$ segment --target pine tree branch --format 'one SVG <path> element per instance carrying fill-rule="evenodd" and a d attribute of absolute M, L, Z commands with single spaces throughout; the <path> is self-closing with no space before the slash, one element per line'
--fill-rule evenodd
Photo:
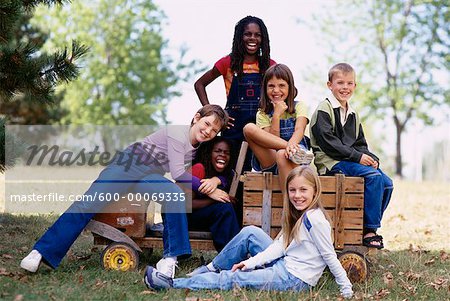
<path fill-rule="evenodd" d="M 72 47 L 71 54 L 69 57 L 67 47 L 61 52 L 55 53 L 52 60 L 48 60 L 48 68 L 40 72 L 39 75 L 45 79 L 49 80 L 52 84 L 56 84 L 61 81 L 68 82 L 74 79 L 78 76 L 79 72 L 79 67 L 74 64 L 74 62 L 84 56 L 88 51 L 90 47 L 80 44 L 76 41 L 72 41 Z"/>

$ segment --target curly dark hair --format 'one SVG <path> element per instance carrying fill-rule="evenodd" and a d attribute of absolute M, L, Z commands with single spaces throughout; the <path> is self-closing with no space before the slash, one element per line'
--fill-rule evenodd
<path fill-rule="evenodd" d="M 232 48 L 232 51 L 230 55 L 231 59 L 231 70 L 241 76 L 243 72 L 243 64 L 244 58 L 246 51 L 245 46 L 243 42 L 243 36 L 246 26 L 251 23 L 257 24 L 259 26 L 261 33 L 261 48 L 260 46 L 261 53 L 258 57 L 259 71 L 263 75 L 270 65 L 270 54 L 269 35 L 266 27 L 264 23 L 260 18 L 252 16 L 247 16 L 239 21 L 235 26 Z"/>
<path fill-rule="evenodd" d="M 233 168 L 235 165 L 235 161 L 236 159 L 233 151 L 232 150 L 232 143 L 230 140 L 220 136 L 216 136 L 211 140 L 203 143 L 202 142 L 197 151 L 193 164 L 200 163 L 204 166 L 205 170 L 205 174 L 206 178 L 210 178 L 218 175 L 212 163 L 212 152 L 214 147 L 217 143 L 224 142 L 229 146 L 230 150 L 230 159 L 228 164 L 225 169 L 220 175 L 224 175 L 227 180 L 228 184 L 231 184 L 233 173 Z"/>

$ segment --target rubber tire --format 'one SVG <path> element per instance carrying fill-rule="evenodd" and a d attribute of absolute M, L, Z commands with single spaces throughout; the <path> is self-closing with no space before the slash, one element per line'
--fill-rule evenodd
<path fill-rule="evenodd" d="M 369 274 L 368 263 L 364 256 L 358 252 L 350 251 L 345 251 L 338 254 L 338 258 L 343 267 L 346 272 L 349 279 L 352 283 L 359 283 L 363 282 L 367 280 Z"/>
<path fill-rule="evenodd" d="M 106 247 L 103 251 L 101 255 L 101 264 L 103 268 L 107 270 L 111 269 L 123 271 L 136 270 L 139 264 L 139 255 L 137 251 L 133 247 L 126 243 L 120 242 L 113 242 Z"/>

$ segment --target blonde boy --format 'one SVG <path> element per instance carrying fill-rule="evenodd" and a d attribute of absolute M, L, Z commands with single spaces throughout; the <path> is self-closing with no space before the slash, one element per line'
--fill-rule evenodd
<path fill-rule="evenodd" d="M 379 169 L 379 158 L 369 151 L 362 127 L 357 113 L 351 106 L 349 102 L 353 95 L 356 85 L 354 69 L 348 64 L 340 63 L 333 66 L 329 71 L 327 85 L 331 92 L 330 96 L 319 104 L 311 119 L 310 127 L 311 143 L 314 153 L 316 166 L 320 174 L 329 174 L 342 173 L 349 176 L 363 176 L 365 181 L 364 202 L 364 233 L 363 244 L 367 246 L 380 249 L 384 247 L 382 237 L 375 232 L 381 225 L 382 215 L 389 203 L 393 188 L 393 181 Z"/>

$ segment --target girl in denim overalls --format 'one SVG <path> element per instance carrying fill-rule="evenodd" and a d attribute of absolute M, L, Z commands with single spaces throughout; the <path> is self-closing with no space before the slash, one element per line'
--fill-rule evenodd
<path fill-rule="evenodd" d="M 208 104 L 209 100 L 206 91 L 206 86 L 217 78 L 222 75 L 224 79 L 227 95 L 227 101 L 225 109 L 228 113 L 230 117 L 229 129 L 222 132 L 222 136 L 232 140 L 234 151 L 237 152 L 244 138 L 243 131 L 243 127 L 250 122 L 254 123 L 260 97 L 260 89 L 262 76 L 269 66 L 276 63 L 270 59 L 270 53 L 269 38 L 266 26 L 262 20 L 256 17 L 248 16 L 239 21 L 235 27 L 232 49 L 232 52 L 215 63 L 214 67 L 197 80 L 194 86 L 202 105 Z M 250 170 L 250 160 L 246 160 L 248 164 L 244 165 L 244 170 Z"/>
<path fill-rule="evenodd" d="M 310 164 L 313 158 L 313 154 L 309 150 L 307 139 L 304 135 L 305 128 L 309 121 L 307 117 L 307 109 L 306 105 L 303 101 L 293 102 L 297 94 L 292 73 L 286 65 L 278 64 L 269 68 L 266 72 L 263 79 L 263 92 L 261 95 L 260 107 L 257 113 L 256 120 L 256 124 L 250 123 L 244 127 L 244 134 L 249 145 L 253 151 L 252 166 L 255 171 L 268 171 L 277 174 L 279 173 L 280 187 L 284 187 L 285 178 L 291 169 L 300 164 Z"/>

